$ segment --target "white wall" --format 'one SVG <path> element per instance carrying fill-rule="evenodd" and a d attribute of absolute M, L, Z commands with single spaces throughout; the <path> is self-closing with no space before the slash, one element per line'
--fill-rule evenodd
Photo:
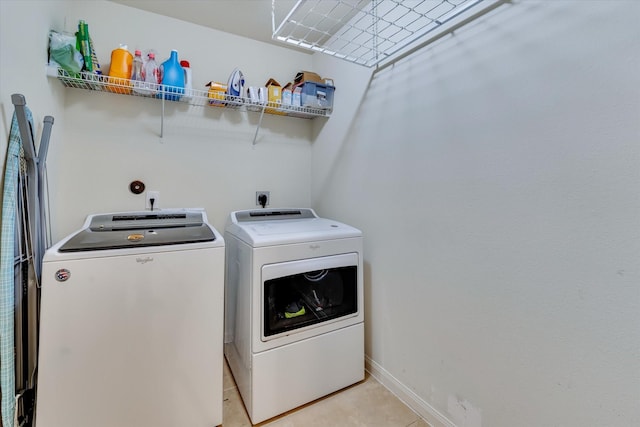
<path fill-rule="evenodd" d="M 54 116 L 54 130 L 50 140 L 52 145 L 58 145 L 65 125 L 61 117 L 63 110 L 63 95 L 61 87 L 50 85 L 44 73 L 47 55 L 48 32 L 50 28 L 62 27 L 64 20 L 64 2 L 33 1 L 27 0 L 1 0 L 0 5 L 0 163 L 3 171 L 0 175 L 0 188 L 3 188 L 4 168 L 8 140 L 14 109 L 10 96 L 15 93 L 23 94 L 33 115 L 34 121 L 36 143 L 38 145 L 44 116 L 49 115 Z M 49 154 L 54 159 L 56 152 Z M 2 201 L 0 196 L 0 207 Z"/>
<path fill-rule="evenodd" d="M 265 115 L 255 147 L 252 142 L 259 118 L 259 114 L 167 103 L 163 138 L 160 138 L 161 103 L 155 100 L 63 88 L 57 80 L 44 77 L 48 29 L 76 32 L 78 20 L 84 19 L 88 24 L 103 72 L 108 72 L 111 51 L 125 42 L 130 50 L 155 48 L 160 63 L 168 57 L 171 49 L 176 49 L 181 59 L 190 60 L 195 88 L 205 90 L 205 84 L 212 80 L 226 82 L 236 65 L 242 70 L 249 85 L 262 85 L 272 76 L 283 84 L 294 77 L 296 72 L 311 67 L 311 55 L 258 42 L 106 1 L 33 2 L 3 1 L 3 19 L 12 25 L 1 30 L 3 43 L 25 32 L 26 42 L 8 51 L 2 50 L 2 74 L 3 94 L 30 88 L 26 77 L 6 77 L 20 75 L 35 79 L 42 91 L 53 92 L 53 102 L 63 102 L 64 109 L 57 111 L 49 167 L 54 242 L 78 228 L 88 213 L 144 209 L 144 196 L 135 196 L 127 190 L 130 182 L 139 178 L 147 185 L 147 189 L 160 191 L 160 207 L 205 207 L 213 225 L 222 230 L 229 211 L 255 207 L 255 190 L 271 191 L 271 206 L 305 206 L 310 204 L 310 147 L 313 123 L 309 120 Z M 44 21 L 37 24 L 37 37 L 24 29 L 32 25 L 34 15 Z M 33 109 L 45 110 L 38 96 L 27 100 Z M 46 20 L 49 14 L 61 17 L 56 21 Z M 28 67 L 17 58 L 28 58 Z M 57 127 L 59 119 L 67 125 L 62 128 Z"/>
<path fill-rule="evenodd" d="M 359 226 L 365 234 L 367 355 L 373 368 L 436 425 L 508 427 L 547 426 L 628 426 L 640 424 L 640 76 L 640 3 L 631 1 L 513 1 L 374 76 L 360 108 L 355 101 L 345 115 L 355 115 L 355 121 L 341 132 L 327 124 L 313 145 L 312 201 L 321 214 Z M 350 91 L 345 98 L 360 100 L 362 87 L 342 87 L 337 91 Z M 331 66 L 331 59 L 323 60 L 319 68 Z"/>

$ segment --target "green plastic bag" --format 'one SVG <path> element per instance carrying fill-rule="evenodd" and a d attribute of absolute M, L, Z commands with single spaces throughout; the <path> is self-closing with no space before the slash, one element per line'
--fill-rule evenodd
<path fill-rule="evenodd" d="M 50 64 L 58 66 L 72 76 L 78 75 L 81 71 L 83 67 L 83 58 L 81 53 L 75 49 L 76 41 L 75 36 L 68 35 L 51 30 L 50 33 L 50 41 L 49 45 L 50 55 Z"/>

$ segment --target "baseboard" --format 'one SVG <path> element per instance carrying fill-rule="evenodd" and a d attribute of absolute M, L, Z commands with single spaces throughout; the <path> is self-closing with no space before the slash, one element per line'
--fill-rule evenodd
<path fill-rule="evenodd" d="M 365 369 L 384 386 L 408 406 L 433 427 L 457 427 L 454 423 L 411 390 L 369 357 L 365 355 Z"/>

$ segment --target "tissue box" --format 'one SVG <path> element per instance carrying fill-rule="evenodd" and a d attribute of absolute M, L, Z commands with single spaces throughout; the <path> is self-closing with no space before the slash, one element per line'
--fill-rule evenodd
<path fill-rule="evenodd" d="M 289 82 L 283 87 L 282 92 L 282 105 L 287 106 L 288 106 L 292 105 L 293 83 Z"/>
<path fill-rule="evenodd" d="M 332 109 L 333 105 L 333 99 L 335 88 L 334 86 L 308 81 L 299 86 L 301 89 L 301 106 L 322 109 Z"/>
<path fill-rule="evenodd" d="M 299 86 L 294 86 L 292 93 L 292 98 L 291 105 L 293 106 L 300 107 L 301 105 L 301 98 L 302 88 Z"/>

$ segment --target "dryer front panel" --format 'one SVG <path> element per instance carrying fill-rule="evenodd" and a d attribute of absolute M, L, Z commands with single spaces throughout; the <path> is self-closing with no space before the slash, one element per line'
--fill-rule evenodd
<path fill-rule="evenodd" d="M 262 304 L 262 320 L 261 337 L 262 341 L 268 341 L 322 324 L 357 315 L 358 309 L 358 294 L 357 290 L 358 276 L 358 255 L 354 253 L 267 265 L 262 268 L 263 291 Z"/>
<path fill-rule="evenodd" d="M 306 242 L 301 244 L 283 245 L 252 249 L 251 274 L 251 309 L 243 308 L 242 313 L 251 317 L 251 353 L 254 354 L 293 343 L 363 322 L 364 318 L 362 238 L 354 238 Z M 316 314 L 324 310 L 327 315 L 323 321 L 305 323 L 305 319 L 310 319 L 309 311 L 315 311 L 318 307 L 323 307 Z M 314 301 L 313 289 L 320 300 L 326 299 L 339 300 L 341 290 L 343 301 L 339 304 L 332 302 L 335 307 L 327 307 Z M 302 285 L 305 273 L 310 278 L 320 278 L 323 286 L 314 288 Z M 296 308 L 288 305 L 294 301 L 305 306 L 304 314 L 294 315 L 301 311 L 302 307 L 296 312 L 289 311 L 288 319 L 284 310 Z M 276 322 L 277 318 L 269 319 L 270 314 L 276 316 L 281 315 L 288 322 Z M 298 295 L 292 301 L 287 301 L 296 291 Z M 323 277 L 322 270 L 330 270 L 327 275 Z M 271 295 L 273 306 L 268 306 Z"/>

